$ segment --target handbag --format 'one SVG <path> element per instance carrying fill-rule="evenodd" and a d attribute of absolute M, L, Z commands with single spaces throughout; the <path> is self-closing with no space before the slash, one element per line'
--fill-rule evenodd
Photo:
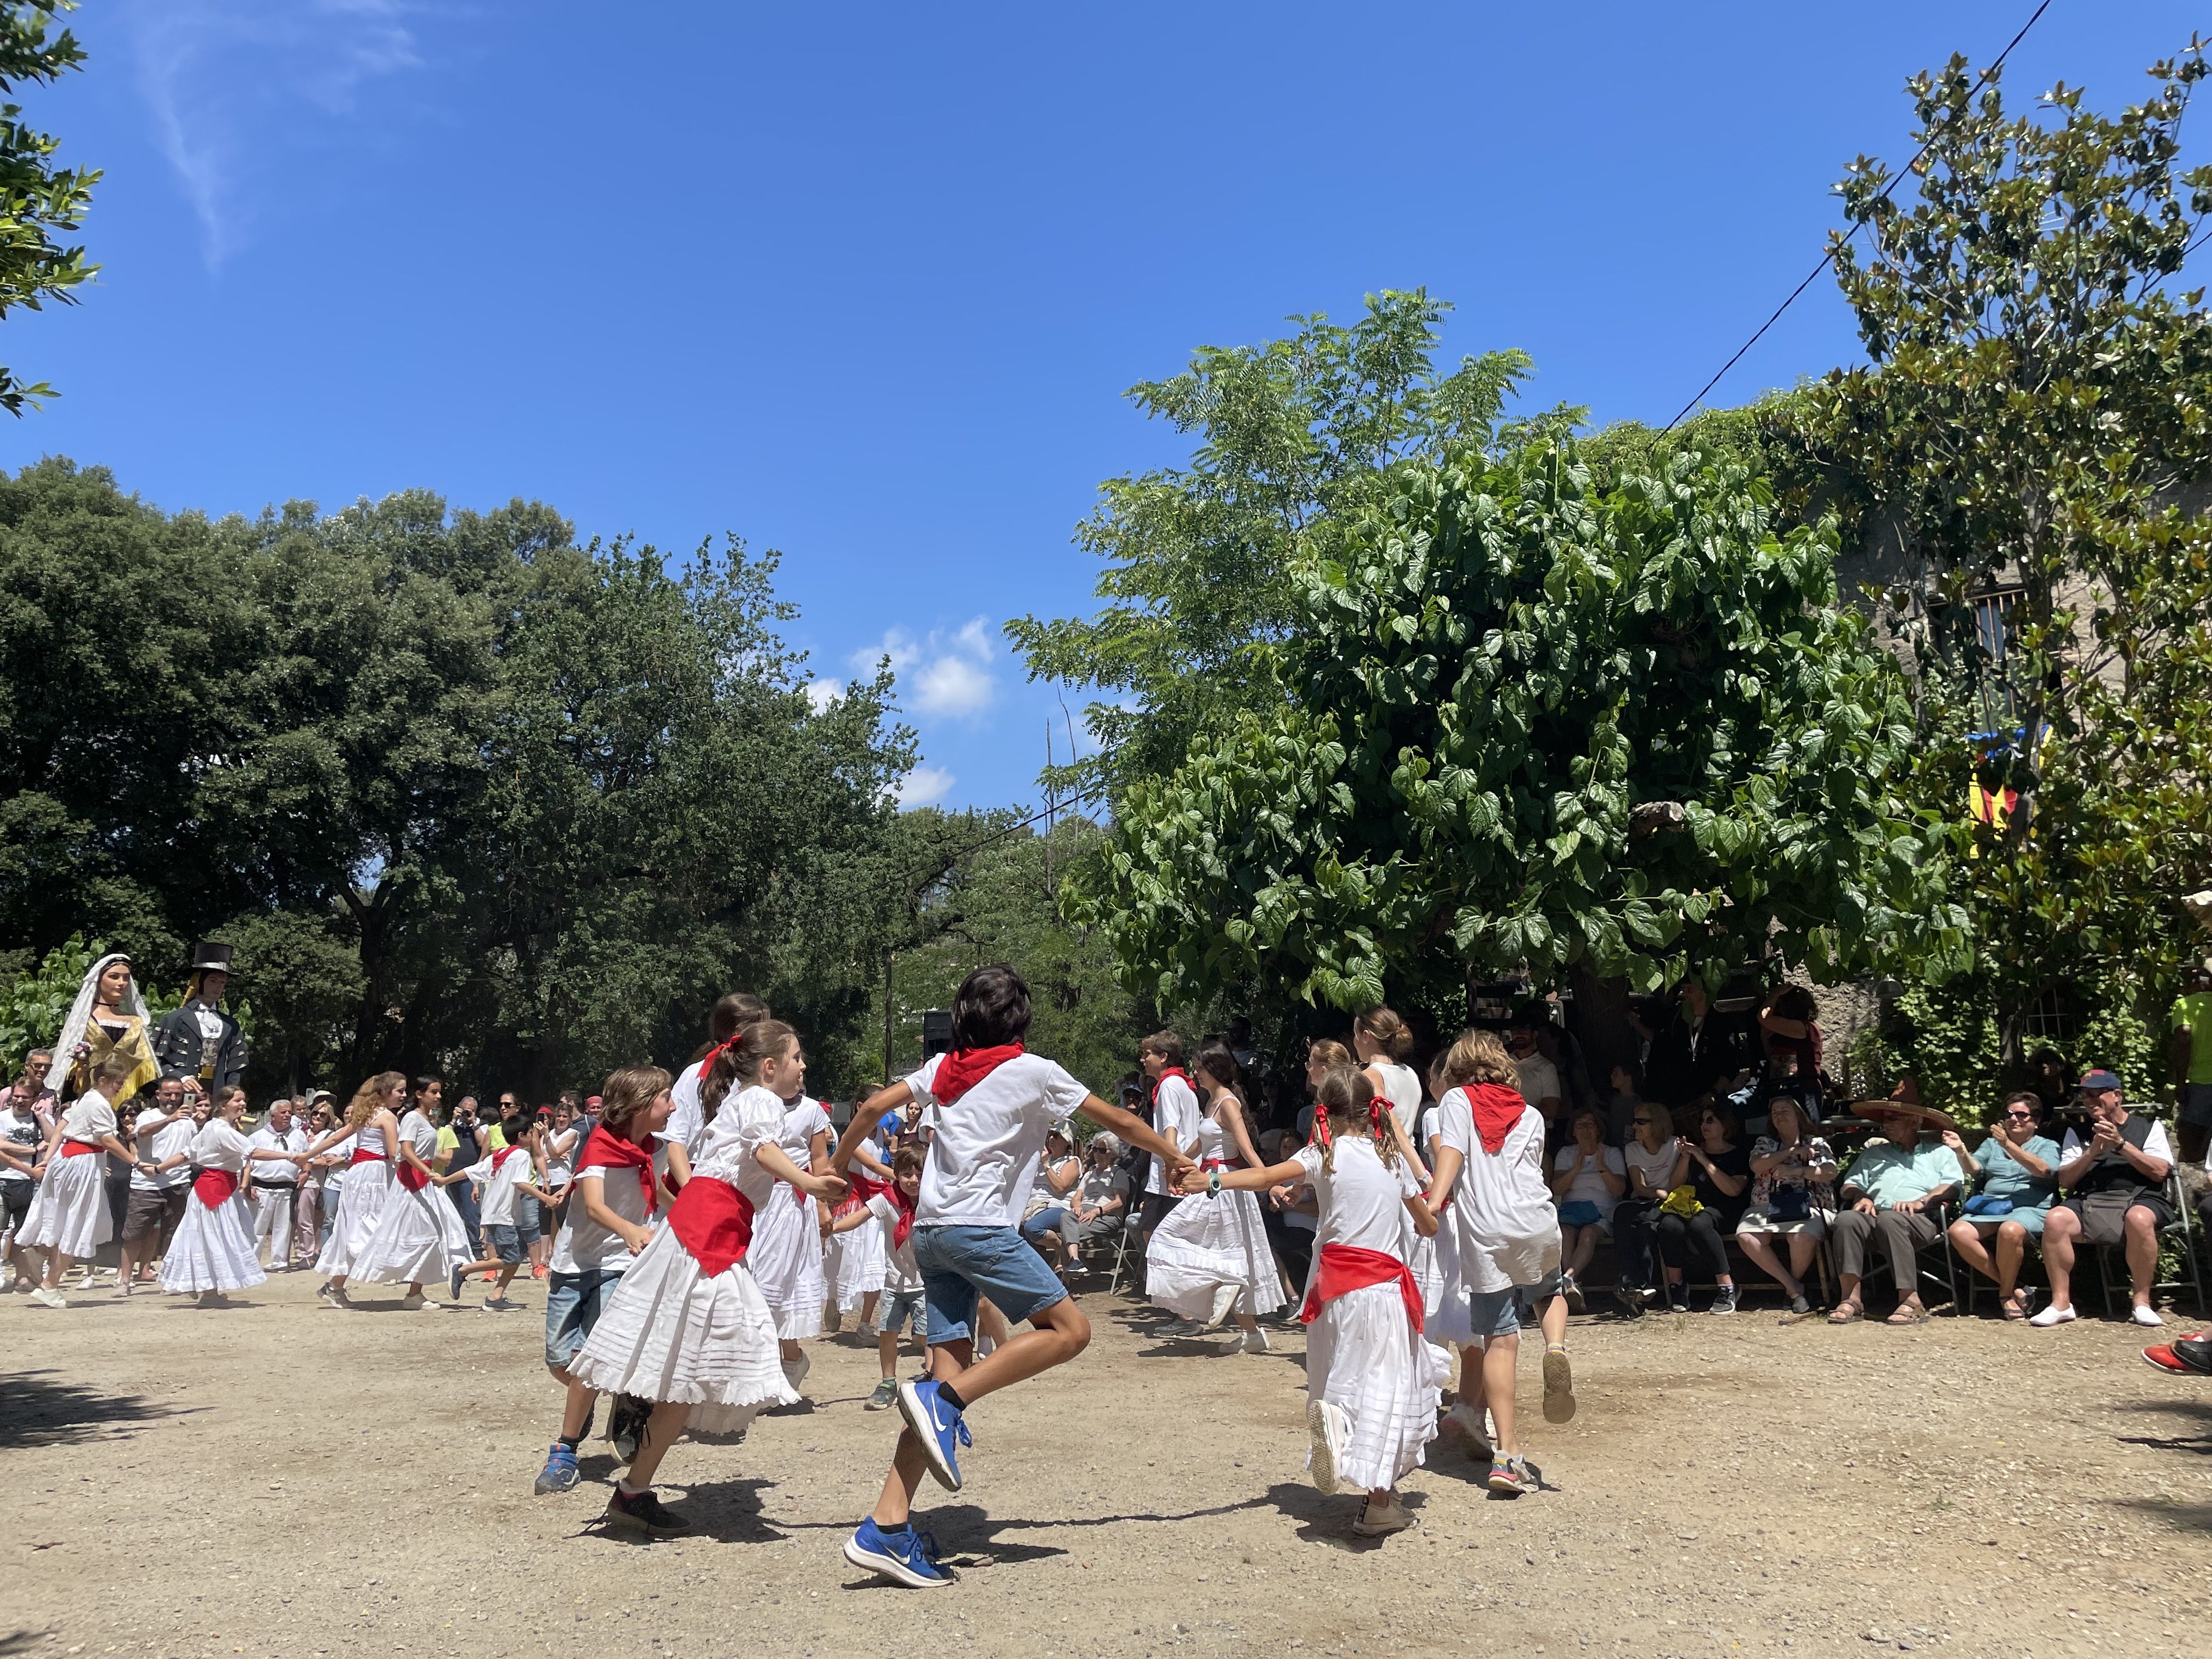
<path fill-rule="evenodd" d="M 1694 1186 L 1686 1184 L 1671 1189 L 1659 1207 L 1660 1212 L 1688 1218 L 1700 1213 L 1705 1207 L 1698 1198 Z"/>
<path fill-rule="evenodd" d="M 1784 1224 L 1803 1222 L 1810 1218 L 1811 1200 L 1809 1190 L 1802 1185 L 1778 1186 L 1771 1188 L 1767 1206 L 1767 1218 L 1771 1223 Z"/>
<path fill-rule="evenodd" d="M 2008 1215 L 2016 1207 L 2010 1199 L 1984 1193 L 1976 1194 L 1967 1200 L 1963 1207 L 1963 1213 L 1969 1217 L 1996 1215 Z"/>

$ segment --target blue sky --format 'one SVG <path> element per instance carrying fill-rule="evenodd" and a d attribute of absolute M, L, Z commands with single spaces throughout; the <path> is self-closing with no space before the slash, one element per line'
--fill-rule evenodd
<path fill-rule="evenodd" d="M 92 0 L 76 23 L 94 57 L 87 72 L 23 100 L 76 162 L 107 169 L 84 238 L 106 270 L 81 307 L 10 319 L 1 361 L 64 395 L 0 433 L 0 465 L 65 453 L 166 507 L 247 512 L 293 497 L 324 505 L 426 486 L 462 506 L 543 498 L 592 535 L 626 532 L 679 553 L 727 530 L 786 555 L 781 586 L 805 611 L 793 635 L 830 678 L 890 650 L 927 760 L 914 795 L 957 805 L 1032 802 L 1053 693 L 1026 683 L 998 632 L 1007 616 L 1088 610 L 1096 562 L 1070 544 L 1102 478 L 1175 459 L 1176 441 L 1120 400 L 1131 382 L 1174 372 L 1194 346 L 1265 339 L 1293 312 L 1352 318 L 1367 290 L 1423 284 L 1456 304 L 1447 355 L 1519 345 L 1537 360 L 1533 400 L 1588 403 L 1597 418 L 1668 419 L 1818 258 L 1840 167 L 1856 153 L 1905 158 L 1905 76 L 1959 50 L 1984 63 L 2025 21 L 2033 3 L 1471 5 L 761 6 L 717 0 L 630 8 L 514 0 Z M 2184 4 L 2057 0 L 2006 73 L 2016 100 L 2064 78 L 2109 108 L 2145 95 L 2144 64 L 2179 50 L 2199 16 Z M 1824 279 L 1713 395 L 1734 403 L 1854 356 L 1849 320 Z"/>

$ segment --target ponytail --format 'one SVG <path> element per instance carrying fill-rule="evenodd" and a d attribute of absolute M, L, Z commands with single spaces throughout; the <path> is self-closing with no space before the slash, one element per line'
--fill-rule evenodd
<path fill-rule="evenodd" d="M 733 1085 L 755 1083 L 766 1060 L 782 1054 L 797 1036 L 793 1028 L 783 1022 L 764 1018 L 744 1025 L 713 1052 L 702 1080 L 701 1097 L 703 1113 L 710 1121 Z"/>

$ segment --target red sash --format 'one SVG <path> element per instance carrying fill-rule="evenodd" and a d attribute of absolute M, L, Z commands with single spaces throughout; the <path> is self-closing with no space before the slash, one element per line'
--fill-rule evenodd
<path fill-rule="evenodd" d="M 349 1164 L 349 1168 L 366 1163 L 389 1161 L 384 1153 L 356 1146 Z"/>
<path fill-rule="evenodd" d="M 680 1190 L 670 1209 L 666 1223 L 705 1274 L 715 1277 L 744 1258 L 751 1240 L 754 1208 L 750 1200 L 728 1182 L 711 1176 L 696 1176 Z"/>
<path fill-rule="evenodd" d="M 1387 1253 L 1332 1243 L 1322 1246 L 1319 1269 L 1298 1316 L 1304 1323 L 1312 1323 L 1325 1304 L 1354 1290 L 1395 1280 L 1398 1284 L 1413 1333 L 1419 1334 L 1425 1327 L 1421 1293 L 1408 1267 L 1398 1258 Z"/>
<path fill-rule="evenodd" d="M 658 1212 L 658 1186 L 654 1175 L 653 1153 L 649 1148 L 613 1134 L 603 1124 L 594 1126 L 578 1158 L 574 1171 L 579 1178 L 592 1168 L 626 1168 L 636 1170 L 649 1215 Z"/>
<path fill-rule="evenodd" d="M 236 1193 L 240 1183 L 239 1174 L 226 1169 L 207 1168 L 198 1172 L 192 1184 L 193 1192 L 202 1204 L 211 1210 L 219 1208 Z"/>
<path fill-rule="evenodd" d="M 403 1160 L 398 1164 L 396 1172 L 400 1184 L 410 1192 L 420 1191 L 428 1183 L 429 1176 L 414 1165 Z"/>
<path fill-rule="evenodd" d="M 1200 1168 L 1203 1173 L 1218 1170 L 1227 1170 L 1237 1167 L 1235 1164 L 1229 1160 L 1216 1158 L 1208 1158 L 1201 1161 Z"/>
<path fill-rule="evenodd" d="M 928 1091 L 939 1106 L 950 1106 L 1006 1062 L 1025 1053 L 1025 1044 L 1018 1042 L 981 1048 L 959 1049 L 948 1052 L 939 1062 Z"/>
<path fill-rule="evenodd" d="M 101 1152 L 106 1149 L 96 1144 L 65 1139 L 62 1144 L 61 1155 L 64 1157 L 72 1157 Z"/>

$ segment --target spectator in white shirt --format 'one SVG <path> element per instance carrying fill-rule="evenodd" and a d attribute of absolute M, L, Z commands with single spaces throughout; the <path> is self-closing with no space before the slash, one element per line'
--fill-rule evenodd
<path fill-rule="evenodd" d="M 1626 1165 L 1620 1148 L 1605 1144 L 1605 1121 L 1594 1109 L 1584 1109 L 1573 1115 L 1571 1142 L 1553 1154 L 1551 1186 L 1559 1210 L 1564 1255 L 1562 1291 L 1572 1306 L 1581 1299 L 1576 1279 L 1589 1266 L 1601 1237 L 1609 1236 L 1613 1210 L 1627 1188 Z"/>

